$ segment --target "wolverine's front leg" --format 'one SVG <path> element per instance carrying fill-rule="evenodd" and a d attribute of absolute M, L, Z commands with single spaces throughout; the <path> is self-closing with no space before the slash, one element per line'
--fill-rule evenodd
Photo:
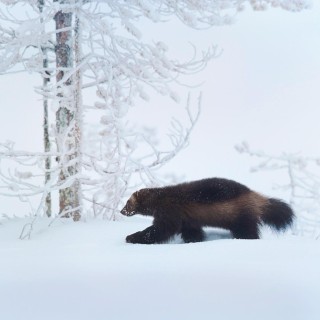
<path fill-rule="evenodd" d="M 181 227 L 180 226 L 180 222 L 178 221 L 172 222 L 174 221 L 169 221 L 169 219 L 164 222 L 160 222 L 155 219 L 154 224 L 142 231 L 140 231 L 126 237 L 126 242 L 130 243 L 149 244 L 159 243 L 163 243 L 167 241 L 180 231 Z"/>
<path fill-rule="evenodd" d="M 137 232 L 131 235 L 127 236 L 126 242 L 131 243 L 147 244 L 162 243 L 166 242 L 176 234 L 178 234 L 181 230 L 181 221 L 179 216 L 161 212 L 163 214 L 158 214 L 154 218 L 153 225 L 149 227 L 142 231 Z"/>
<path fill-rule="evenodd" d="M 151 226 L 142 231 L 137 232 L 126 237 L 126 242 L 129 243 L 148 244 L 152 244 L 157 242 L 156 239 L 156 228 L 153 226 Z"/>

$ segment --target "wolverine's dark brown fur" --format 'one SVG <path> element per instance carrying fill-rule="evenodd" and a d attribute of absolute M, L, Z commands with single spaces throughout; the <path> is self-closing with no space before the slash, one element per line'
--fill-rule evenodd
<path fill-rule="evenodd" d="M 290 207 L 282 201 L 265 197 L 234 181 L 218 178 L 211 178 L 167 187 L 143 189 L 132 194 L 121 213 L 128 216 L 133 215 L 137 213 L 154 217 L 153 225 L 142 231 L 137 232 L 127 237 L 126 241 L 132 243 L 141 243 L 148 244 L 165 242 L 175 235 L 181 233 L 182 239 L 186 242 L 197 242 L 204 240 L 204 233 L 201 227 L 208 226 L 223 228 L 230 230 L 235 238 L 248 239 L 259 239 L 259 225 L 265 223 L 278 230 L 283 229 L 291 224 L 294 216 Z"/>

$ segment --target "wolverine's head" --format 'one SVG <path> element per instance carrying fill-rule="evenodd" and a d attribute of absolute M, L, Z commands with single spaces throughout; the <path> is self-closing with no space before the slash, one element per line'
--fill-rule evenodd
<path fill-rule="evenodd" d="M 152 214 L 151 209 L 150 202 L 153 197 L 154 192 L 151 191 L 154 189 L 141 189 L 141 190 L 134 192 L 128 200 L 126 204 L 122 210 L 120 211 L 122 215 L 128 216 L 132 216 L 136 214 L 150 215 Z"/>
<path fill-rule="evenodd" d="M 137 213 L 138 203 L 138 198 L 137 196 L 138 192 L 134 192 L 136 193 L 133 193 L 126 203 L 126 204 L 122 210 L 120 211 L 122 215 L 131 216 Z"/>

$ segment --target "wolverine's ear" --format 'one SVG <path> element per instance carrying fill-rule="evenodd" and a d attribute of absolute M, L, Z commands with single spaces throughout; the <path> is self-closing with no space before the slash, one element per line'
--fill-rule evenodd
<path fill-rule="evenodd" d="M 148 194 L 150 189 L 148 188 L 145 188 L 141 189 L 135 193 L 137 197 L 137 199 L 140 197 L 146 197 Z"/>
<path fill-rule="evenodd" d="M 134 192 L 136 193 L 133 193 L 129 200 L 132 205 L 136 205 L 136 204 L 138 201 L 137 197 L 138 197 L 137 193 L 139 192 Z"/>
<path fill-rule="evenodd" d="M 141 190 L 136 191 L 133 195 L 136 202 L 137 202 L 139 198 L 142 194 L 143 189 L 139 189 Z"/>

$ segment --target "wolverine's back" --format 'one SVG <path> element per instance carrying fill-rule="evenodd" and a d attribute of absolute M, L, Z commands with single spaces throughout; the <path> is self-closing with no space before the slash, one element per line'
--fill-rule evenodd
<path fill-rule="evenodd" d="M 184 201 L 189 202 L 189 201 L 193 202 L 208 204 L 208 203 L 226 201 L 231 200 L 237 198 L 242 195 L 250 192 L 251 190 L 247 187 L 235 181 L 222 178 L 207 178 L 209 179 L 204 179 L 180 184 L 172 186 L 165 187 L 162 189 L 172 196 L 173 195 Z"/>

